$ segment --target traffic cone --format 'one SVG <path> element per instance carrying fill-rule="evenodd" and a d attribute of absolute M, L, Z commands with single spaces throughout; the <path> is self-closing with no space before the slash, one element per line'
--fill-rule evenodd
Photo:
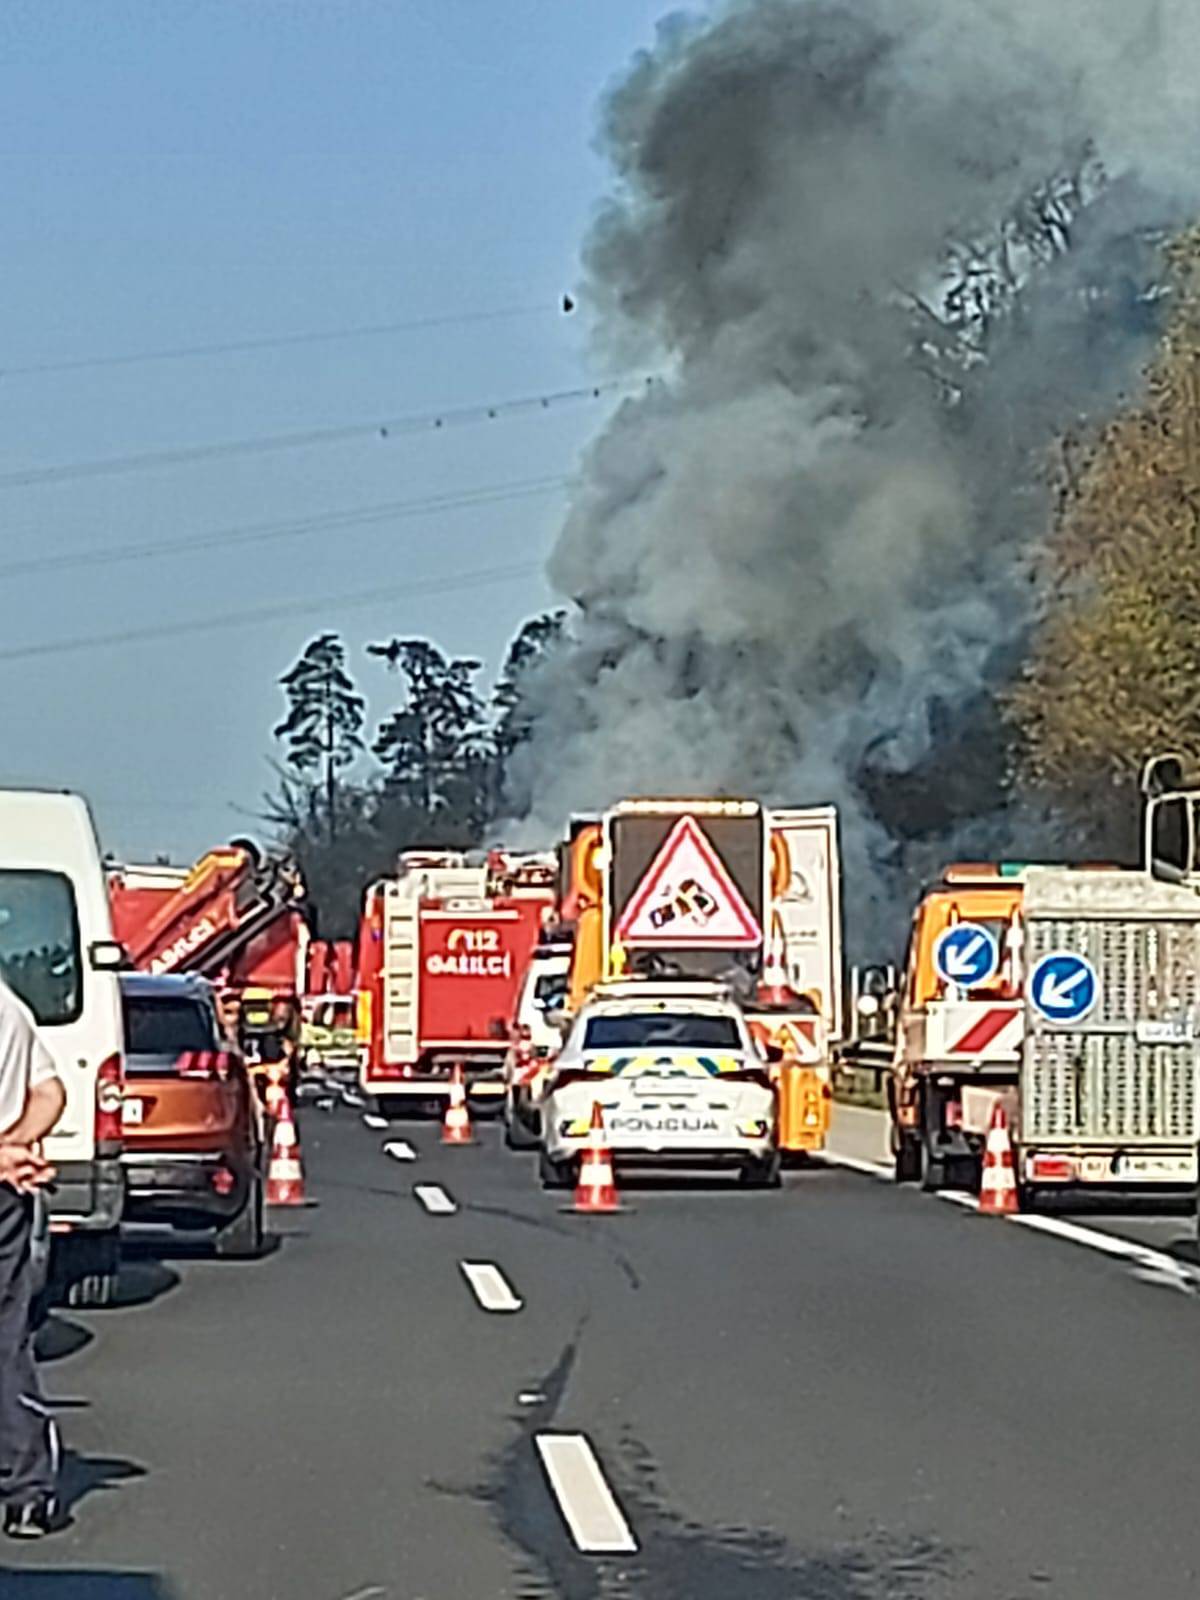
<path fill-rule="evenodd" d="M 594 1102 L 588 1142 L 582 1156 L 574 1198 L 573 1211 L 590 1214 L 615 1212 L 620 1209 L 617 1193 L 610 1149 L 604 1127 L 602 1107 L 598 1102 Z"/>
<path fill-rule="evenodd" d="M 470 1118 L 461 1065 L 456 1065 L 453 1070 L 443 1125 L 441 1142 L 445 1145 L 469 1145 L 475 1142 Z"/>
<path fill-rule="evenodd" d="M 1014 1168 L 1013 1153 L 1006 1112 L 998 1101 L 994 1109 L 987 1136 L 984 1154 L 979 1204 L 979 1212 L 988 1214 L 1009 1215 L 1020 1211 Z"/>
<path fill-rule="evenodd" d="M 772 917 L 771 932 L 767 944 L 763 969 L 756 996 L 757 1002 L 765 1006 L 778 1007 L 794 1005 L 797 998 L 789 983 L 786 965 L 786 947 L 780 917 L 776 914 Z"/>
<path fill-rule="evenodd" d="M 268 1081 L 263 1096 L 266 1109 L 269 1115 L 278 1120 L 290 1114 L 286 1090 L 281 1080 L 272 1076 Z"/>
<path fill-rule="evenodd" d="M 266 1186 L 265 1198 L 268 1205 L 281 1207 L 305 1205 L 305 1185 L 296 1129 L 288 1099 L 284 1093 L 274 1132 Z"/>

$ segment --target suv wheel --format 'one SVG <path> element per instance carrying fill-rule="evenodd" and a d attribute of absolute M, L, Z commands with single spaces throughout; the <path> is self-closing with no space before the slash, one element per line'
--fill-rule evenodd
<path fill-rule="evenodd" d="M 214 1252 L 218 1257 L 226 1259 L 257 1259 L 262 1253 L 264 1242 L 263 1206 L 264 1202 L 263 1179 L 260 1174 L 253 1181 L 242 1209 L 233 1219 L 220 1228 L 214 1239 Z"/>

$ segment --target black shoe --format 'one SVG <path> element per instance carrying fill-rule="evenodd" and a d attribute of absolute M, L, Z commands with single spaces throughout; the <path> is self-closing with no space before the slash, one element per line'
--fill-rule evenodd
<path fill-rule="evenodd" d="M 10 1537 L 18 1539 L 37 1539 L 54 1532 L 59 1525 L 59 1512 L 57 1502 L 53 1497 L 43 1496 L 24 1504 L 6 1507 L 4 1514 L 4 1533 Z"/>

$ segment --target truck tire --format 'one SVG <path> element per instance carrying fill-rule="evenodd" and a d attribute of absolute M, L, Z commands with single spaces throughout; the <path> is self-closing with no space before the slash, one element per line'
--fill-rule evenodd
<path fill-rule="evenodd" d="M 917 1182 L 921 1176 L 921 1153 L 919 1141 L 893 1125 L 892 1139 L 893 1153 L 893 1175 L 895 1183 L 902 1184 Z"/>
<path fill-rule="evenodd" d="M 119 1228 L 99 1232 L 73 1234 L 62 1242 L 63 1255 L 57 1267 L 64 1285 L 64 1300 L 69 1307 L 82 1309 L 106 1307 L 115 1300 L 119 1278 L 120 1244 Z"/>
<path fill-rule="evenodd" d="M 574 1160 L 555 1161 L 542 1149 L 539 1153 L 539 1177 L 544 1190 L 562 1190 L 571 1188 L 574 1183 L 574 1172 L 575 1164 Z"/>
<path fill-rule="evenodd" d="M 920 1103 L 920 1121 L 918 1146 L 919 1178 L 920 1187 L 925 1193 L 936 1192 L 948 1187 L 947 1174 L 947 1160 L 945 1154 L 937 1149 L 936 1130 L 939 1123 L 935 1101 L 928 1083 L 923 1086 Z"/>
<path fill-rule="evenodd" d="M 890 1122 L 889 1139 L 893 1161 L 893 1178 L 897 1184 L 917 1182 L 921 1174 L 921 1159 L 919 1141 L 908 1132 L 899 1121 L 894 1080 L 889 1079 L 887 1097 Z"/>
<path fill-rule="evenodd" d="M 948 1188 L 946 1160 L 934 1153 L 932 1137 L 923 1129 L 917 1152 L 919 1171 L 919 1181 L 921 1189 L 929 1194 Z"/>
<path fill-rule="evenodd" d="M 262 1176 L 255 1176 L 243 1208 L 234 1218 L 219 1229 L 214 1238 L 214 1253 L 218 1258 L 253 1260 L 261 1256 L 264 1245 L 264 1188 Z"/>

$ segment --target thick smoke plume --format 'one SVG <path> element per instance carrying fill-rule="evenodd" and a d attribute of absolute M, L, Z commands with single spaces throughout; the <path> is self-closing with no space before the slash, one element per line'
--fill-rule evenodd
<path fill-rule="evenodd" d="M 1156 328 L 1156 239 L 1200 211 L 1200 4 L 1187 0 L 748 0 L 707 19 L 670 18 L 606 100 L 601 134 L 616 180 L 584 250 L 588 285 L 606 355 L 623 366 L 647 364 L 662 376 L 620 408 L 588 453 L 550 573 L 576 608 L 564 645 L 525 679 L 523 713 L 533 733 L 509 765 L 512 808 L 550 825 L 628 793 L 752 793 L 783 803 L 837 802 L 843 813 L 851 905 L 889 898 L 889 876 L 947 848 L 995 848 L 1003 747 L 989 692 L 1011 672 L 1030 613 L 1029 557 L 1049 525 L 1048 450 L 1057 431 L 1108 411 L 1134 383 Z"/>

